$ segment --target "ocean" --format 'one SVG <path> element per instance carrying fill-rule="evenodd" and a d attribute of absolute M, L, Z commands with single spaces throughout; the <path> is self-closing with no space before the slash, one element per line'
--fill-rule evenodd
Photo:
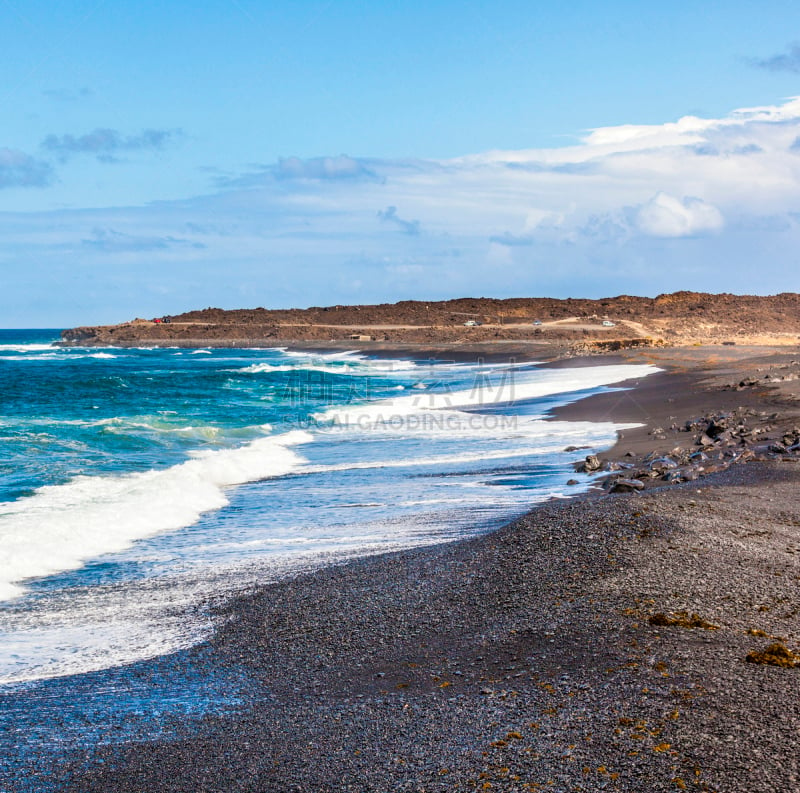
<path fill-rule="evenodd" d="M 247 681 L 199 679 L 180 665 L 181 655 L 214 631 L 213 603 L 265 581 L 356 556 L 458 539 L 494 529 L 543 500 L 573 495 L 591 486 L 591 477 L 574 473 L 573 461 L 612 445 L 621 424 L 546 420 L 549 409 L 658 370 L 645 364 L 546 368 L 515 361 L 468 363 L 444 360 L 377 359 L 354 352 L 316 354 L 279 349 L 104 349 L 54 346 L 58 330 L 0 330 L 0 757 L 16 766 L 44 753 L 52 760 L 100 741 L 126 740 L 113 714 L 136 714 L 138 737 L 164 730 L 169 718 L 199 715 L 211 708 L 235 706 L 236 693 Z M 158 680 L 136 683 L 129 671 L 155 657 L 162 659 Z"/>

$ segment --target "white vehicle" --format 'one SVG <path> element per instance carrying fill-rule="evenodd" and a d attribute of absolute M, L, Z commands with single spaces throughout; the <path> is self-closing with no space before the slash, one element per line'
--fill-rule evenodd
<path fill-rule="evenodd" d="M 614 327 L 615 323 L 612 321 L 608 320 L 604 320 L 603 322 L 602 320 L 602 326 L 607 327 Z"/>
<path fill-rule="evenodd" d="M 473 327 L 482 325 L 483 324 L 479 321 L 473 320 L 469 320 L 464 323 L 464 326 L 469 327 Z"/>

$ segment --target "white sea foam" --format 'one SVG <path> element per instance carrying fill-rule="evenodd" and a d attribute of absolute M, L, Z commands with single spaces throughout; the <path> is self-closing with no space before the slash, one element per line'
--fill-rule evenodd
<path fill-rule="evenodd" d="M 20 354 L 14 355 L 4 355 L 0 356 L 0 360 L 17 361 L 48 361 L 71 362 L 82 358 L 105 359 L 114 359 L 119 356 L 108 353 L 85 353 L 87 352 L 77 353 L 74 349 L 65 350 L 57 349 L 46 345 L 40 352 L 33 355 L 31 349 L 19 350 Z M 0 350 L 3 350 L 2 345 L 0 345 Z M 36 345 L 30 345 L 31 348 Z"/>
<path fill-rule="evenodd" d="M 512 369 L 485 377 L 477 377 L 474 384 L 469 390 L 447 391 L 428 391 L 424 394 L 401 396 L 347 408 L 332 408 L 313 415 L 316 420 L 340 426 L 356 426 L 362 429 L 383 426 L 420 412 L 464 408 L 477 409 L 529 400 L 557 394 L 586 390 L 646 376 L 661 370 L 651 365 L 618 365 L 563 369 L 538 370 L 535 377 L 518 377 Z"/>
<path fill-rule="evenodd" d="M 465 375 L 476 371 L 493 372 L 505 370 L 529 369 L 535 365 L 531 362 L 470 363 L 447 361 L 416 361 L 408 359 L 372 359 L 352 353 L 340 353 L 322 356 L 308 353 L 296 354 L 299 360 L 294 364 L 259 362 L 234 370 L 240 373 L 254 374 L 299 371 L 311 371 L 362 376 L 408 376 L 417 377 L 429 375 L 436 378 L 445 375 Z M 426 388 L 425 383 L 419 383 L 417 387 Z"/>
<path fill-rule="evenodd" d="M 0 344 L 0 351 L 17 352 L 23 353 L 27 352 L 46 351 L 51 351 L 56 349 L 53 345 L 48 343 L 49 344 Z"/>
<path fill-rule="evenodd" d="M 342 538 L 334 543 L 300 537 L 292 540 L 293 548 L 285 553 L 286 538 L 279 538 L 266 571 L 263 563 L 239 564 L 234 567 L 217 566 L 214 570 L 202 568 L 164 579 L 129 583 L 124 586 L 95 586 L 54 593 L 44 600 L 6 602 L 0 609 L 0 690 L 35 681 L 89 672 L 144 660 L 193 646 L 209 635 L 214 627 L 213 620 L 196 605 L 211 598 L 230 595 L 232 591 L 249 588 L 258 583 L 318 568 L 326 563 L 421 544 L 422 540 L 411 537 L 402 542 L 378 541 L 371 535 L 361 538 Z M 268 544 L 270 538 L 264 538 L 260 544 Z"/>
<path fill-rule="evenodd" d="M 64 357 L 55 352 L 50 353 L 43 353 L 35 355 L 31 354 L 8 355 L 0 356 L 0 360 L 13 361 L 33 361 L 56 360 L 66 360 Z"/>
<path fill-rule="evenodd" d="M 299 371 L 312 371 L 343 375 L 355 375 L 378 374 L 365 370 L 359 369 L 349 364 L 338 366 L 319 364 L 305 364 L 283 365 L 264 363 L 258 363 L 236 370 L 241 373 L 259 374 L 264 373 L 272 374 L 277 373 Z"/>
<path fill-rule="evenodd" d="M 191 525 L 204 513 L 227 505 L 225 488 L 268 477 L 285 474 L 301 463 L 302 459 L 291 447 L 311 440 L 309 433 L 294 431 L 283 435 L 261 438 L 238 448 L 209 452 L 198 452 L 192 459 L 169 468 L 115 477 L 80 476 L 63 485 L 42 487 L 29 497 L 0 505 L 0 599 L 15 597 L 23 591 L 18 583 L 28 578 L 43 576 L 80 567 L 87 559 L 126 548 L 137 539 Z"/>
<path fill-rule="evenodd" d="M 354 470 L 389 468 L 432 467 L 495 461 L 517 458 L 530 458 L 559 451 L 572 440 L 588 443 L 604 442 L 613 437 L 615 431 L 640 426 L 636 424 L 625 424 L 574 422 L 546 422 L 541 420 L 527 423 L 524 429 L 518 427 L 507 436 L 515 436 L 518 443 L 521 439 L 528 443 L 498 449 L 414 457 L 365 461 L 354 461 L 322 465 L 301 465 L 295 470 L 298 474 Z M 492 438 L 503 441 L 503 432 L 491 431 Z M 448 432 L 447 439 L 453 439 L 452 434 Z M 477 440 L 476 433 L 471 434 Z"/>
<path fill-rule="evenodd" d="M 171 619 L 155 611 L 144 620 L 141 615 L 133 615 L 131 620 L 108 614 L 97 615 L 94 620 L 82 621 L 74 611 L 67 616 L 64 624 L 51 627 L 26 626 L 16 631 L 0 631 L 0 686 L 11 684 L 88 672 L 143 660 L 189 647 L 202 640 L 207 633 L 200 624 L 187 622 L 185 617 Z"/>
<path fill-rule="evenodd" d="M 286 348 L 272 348 L 281 352 L 286 357 L 301 358 L 313 358 L 335 360 L 343 359 L 364 358 L 363 354 L 358 350 L 338 351 L 326 353 L 324 352 L 313 352 L 294 350 L 290 350 Z"/>

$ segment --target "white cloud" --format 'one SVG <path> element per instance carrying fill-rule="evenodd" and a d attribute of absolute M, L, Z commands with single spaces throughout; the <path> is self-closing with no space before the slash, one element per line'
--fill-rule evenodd
<path fill-rule="evenodd" d="M 682 200 L 661 191 L 639 208 L 636 217 L 636 223 L 639 229 L 646 234 L 659 237 L 685 237 L 704 233 L 720 231 L 724 225 L 724 219 L 717 208 L 697 198 L 689 197 Z"/>
<path fill-rule="evenodd" d="M 0 262 L 30 275 L 30 296 L 68 259 L 74 273 L 105 263 L 97 278 L 117 281 L 110 293 L 128 293 L 134 314 L 142 264 L 136 269 L 137 256 L 170 286 L 173 303 L 151 308 L 150 313 L 171 313 L 198 305 L 243 303 L 238 279 L 254 286 L 254 306 L 447 297 L 453 294 L 510 294 L 599 295 L 623 292 L 654 293 L 682 288 L 719 289 L 729 291 L 800 290 L 795 251 L 800 247 L 800 98 L 780 105 L 737 110 L 718 120 L 690 116 L 661 125 L 626 125 L 593 130 L 573 146 L 550 149 L 490 152 L 443 161 L 355 159 L 347 156 L 283 160 L 228 181 L 222 192 L 174 202 L 163 201 L 139 208 L 43 213 L 0 213 L 0 232 L 5 240 Z M 92 246 L 94 229 L 114 229 Z M 25 257 L 35 257 L 41 269 L 25 266 Z M 751 280 L 755 261 L 759 262 L 759 282 Z M 719 260 L 727 262 L 723 275 L 713 269 Z M 72 298 L 64 288 L 65 307 Z"/>

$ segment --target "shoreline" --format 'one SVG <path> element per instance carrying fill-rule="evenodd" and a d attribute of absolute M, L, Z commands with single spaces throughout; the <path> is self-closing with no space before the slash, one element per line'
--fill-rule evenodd
<path fill-rule="evenodd" d="M 695 482 L 612 496 L 596 489 L 585 497 L 548 502 L 493 533 L 442 545 L 366 557 L 263 587 L 224 606 L 225 624 L 204 648 L 210 665 L 246 669 L 262 692 L 237 714 L 209 716 L 177 738 L 103 749 L 91 764 L 68 769 L 66 790 L 94 791 L 231 789 L 269 791 L 498 789 L 503 790 L 757 790 L 785 786 L 799 773 L 790 735 L 800 723 L 793 693 L 799 671 L 743 663 L 745 653 L 778 634 L 797 650 L 800 633 L 797 614 L 778 614 L 786 586 L 800 571 L 784 546 L 795 541 L 783 526 L 788 512 L 800 518 L 792 499 L 800 467 L 775 460 L 730 467 Z M 722 391 L 718 381 L 752 366 L 749 358 L 709 365 L 675 351 L 658 359 L 669 371 L 647 378 L 633 390 L 598 394 L 551 411 L 554 418 L 628 421 L 637 409 L 648 425 L 626 433 L 602 458 L 613 460 L 673 446 L 680 429 L 652 436 L 653 422 L 684 411 L 786 406 L 785 397 L 753 389 Z M 654 629 L 646 621 L 655 611 L 698 613 L 721 630 Z M 747 539 L 758 570 L 742 570 L 741 531 L 757 518 L 767 519 L 780 540 Z M 773 420 L 774 435 L 796 420 L 789 409 L 784 420 Z M 643 362 L 644 351 L 630 351 L 617 362 Z M 761 494 L 769 482 L 776 506 L 764 506 Z M 719 526 L 719 513 L 734 516 L 732 528 Z M 611 362 L 605 357 L 583 359 L 593 366 Z M 783 352 L 764 356 L 781 367 Z M 775 695 L 768 703 L 757 701 L 766 689 Z M 760 568 L 766 559 L 774 569 L 771 578 Z M 576 358 L 545 365 L 574 366 Z"/>

